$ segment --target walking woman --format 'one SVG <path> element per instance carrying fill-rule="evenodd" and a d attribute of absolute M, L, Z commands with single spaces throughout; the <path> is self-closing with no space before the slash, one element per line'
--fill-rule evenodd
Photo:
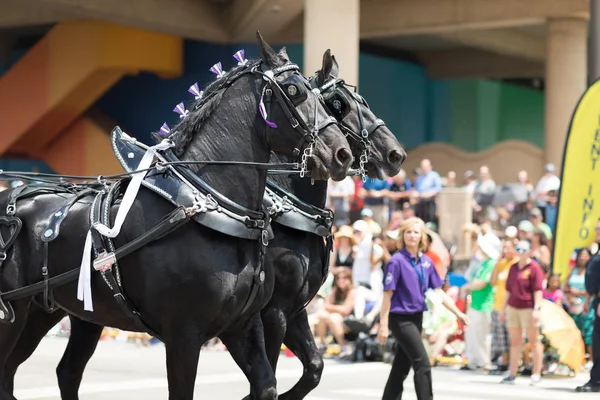
<path fill-rule="evenodd" d="M 426 296 L 435 304 L 442 304 L 458 317 L 464 324 L 468 325 L 468 317 L 458 309 L 451 299 L 441 289 L 443 282 L 429 258 L 422 254 L 426 247 L 425 228 L 423 220 L 413 217 L 406 220 L 400 225 L 398 240 L 399 251 L 394 254 L 386 266 L 384 282 L 384 293 L 380 316 L 379 343 L 386 344 L 390 328 L 396 341 L 396 353 L 382 399 L 387 400 L 397 400 L 402 398 L 403 384 L 412 366 L 414 370 L 415 389 L 418 400 L 426 400 L 433 399 L 431 368 L 430 362 L 421 338 L 423 313 L 426 309 Z"/>

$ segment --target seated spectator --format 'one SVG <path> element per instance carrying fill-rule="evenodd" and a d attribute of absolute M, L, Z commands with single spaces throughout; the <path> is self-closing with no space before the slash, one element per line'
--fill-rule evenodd
<path fill-rule="evenodd" d="M 333 289 L 329 295 L 325 300 L 324 309 L 319 317 L 317 328 L 317 337 L 318 341 L 321 346 L 325 346 L 325 339 L 328 330 L 330 330 L 338 345 L 342 347 L 342 353 L 345 353 L 344 323 L 344 319 L 354 312 L 356 290 L 353 284 L 351 271 L 344 269 L 339 272 L 335 275 Z"/>
<path fill-rule="evenodd" d="M 424 344 L 430 359 L 430 364 L 434 365 L 436 360 L 448 342 L 448 339 L 456 332 L 458 325 L 456 316 L 440 303 L 436 305 L 427 297 L 426 302 L 429 310 L 423 313 L 423 330 L 422 336 L 424 340 Z"/>
<path fill-rule="evenodd" d="M 330 272 L 334 274 L 341 268 L 347 268 L 352 269 L 354 263 L 355 253 L 355 247 L 357 243 L 354 234 L 353 227 L 346 225 L 342 225 L 334 235 L 334 248 L 330 258 Z"/>

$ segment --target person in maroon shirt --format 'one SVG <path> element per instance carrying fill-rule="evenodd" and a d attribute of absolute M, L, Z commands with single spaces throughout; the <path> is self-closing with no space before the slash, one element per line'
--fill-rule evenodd
<path fill-rule="evenodd" d="M 509 272 L 506 283 L 506 293 L 503 308 L 500 312 L 499 317 L 501 322 L 506 322 L 510 338 L 510 373 L 503 378 L 502 383 L 514 383 L 522 353 L 522 346 L 523 340 L 522 331 L 525 329 L 528 340 L 532 347 L 534 364 L 530 383 L 534 385 L 541 380 L 542 359 L 543 349 L 539 342 L 539 322 L 541 302 L 543 298 L 542 285 L 544 274 L 539 264 L 531 258 L 531 242 L 527 240 L 520 240 L 516 248 L 520 258 L 518 262 L 511 266 Z"/>

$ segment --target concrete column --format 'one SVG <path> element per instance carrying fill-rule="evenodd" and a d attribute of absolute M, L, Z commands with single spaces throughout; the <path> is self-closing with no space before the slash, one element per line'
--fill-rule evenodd
<path fill-rule="evenodd" d="M 349 84 L 358 86 L 359 48 L 360 31 L 359 27 L 360 9 L 360 0 L 305 0 L 304 21 L 304 72 L 306 76 L 311 76 L 322 67 L 322 59 L 324 51 L 330 48 L 338 63 L 340 68 L 339 76 Z"/>
<path fill-rule="evenodd" d="M 564 145 L 570 121 L 577 103 L 587 87 L 587 44 L 588 22 L 583 19 L 553 19 L 548 21 L 547 28 L 547 45 L 545 83 L 545 160 L 555 164 L 557 168 L 561 167 Z"/>

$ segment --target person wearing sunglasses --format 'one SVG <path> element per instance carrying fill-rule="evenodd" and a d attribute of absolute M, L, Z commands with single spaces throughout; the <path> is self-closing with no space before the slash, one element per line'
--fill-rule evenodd
<path fill-rule="evenodd" d="M 543 284 L 544 274 L 539 264 L 531 258 L 531 242 L 527 240 L 520 240 L 515 248 L 519 256 L 519 261 L 511 266 L 506 281 L 506 292 L 503 306 L 499 316 L 501 322 L 505 322 L 508 329 L 510 340 L 510 361 L 509 372 L 503 379 L 501 383 L 514 383 L 515 381 L 522 352 L 523 337 L 521 332 L 525 331 L 533 352 L 533 369 L 530 383 L 535 386 L 541 379 L 543 349 L 539 342 L 540 329 L 539 328 L 540 308 L 543 297 Z"/>

